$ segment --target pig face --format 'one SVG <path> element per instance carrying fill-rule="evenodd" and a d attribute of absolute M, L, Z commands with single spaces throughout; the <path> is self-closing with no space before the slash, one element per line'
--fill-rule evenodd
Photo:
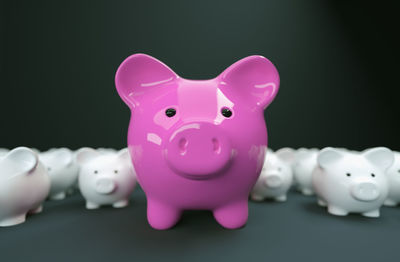
<path fill-rule="evenodd" d="M 10 151 L 10 152 L 0 158 L 0 226 L 9 226 L 21 223 L 25 221 L 25 216 L 28 211 L 39 211 L 42 202 L 49 193 L 50 183 L 46 170 L 39 161 L 36 153 L 25 147 L 20 147 Z"/>
<path fill-rule="evenodd" d="M 64 199 L 66 190 L 72 187 L 76 181 L 78 176 L 78 167 L 74 160 L 74 153 L 70 150 L 66 148 L 61 148 L 57 149 L 52 149 L 39 155 L 40 159 L 46 167 L 51 180 L 50 199 Z"/>
<path fill-rule="evenodd" d="M 290 164 L 294 158 L 294 151 L 287 148 L 284 148 L 279 150 L 275 153 L 268 152 L 262 169 L 261 174 L 255 186 L 252 191 L 251 196 L 253 200 L 257 201 L 263 200 L 266 198 L 273 198 L 278 201 L 285 201 L 287 192 L 292 184 L 292 170 Z"/>
<path fill-rule="evenodd" d="M 79 185 L 81 192 L 87 201 L 92 205 L 101 205 L 112 204 L 122 199 L 127 200 L 135 184 L 135 176 L 130 161 L 129 153 L 127 149 L 124 149 L 116 153 L 106 152 L 108 153 L 103 153 L 90 148 L 82 148 L 77 153 L 76 157 L 77 161 L 81 166 L 79 177 Z"/>
<path fill-rule="evenodd" d="M 357 153 L 347 152 L 332 148 L 326 148 L 319 153 L 317 160 L 319 171 L 317 170 L 313 177 L 313 183 L 318 196 L 324 200 L 335 212 L 338 210 L 349 212 L 368 213 L 368 211 L 377 211 L 387 197 L 388 189 L 387 180 L 385 176 L 385 171 L 393 163 L 393 154 L 389 149 L 383 148 L 376 148 Z"/>
<path fill-rule="evenodd" d="M 180 77 L 160 61 L 143 54 L 135 54 L 126 59 L 118 69 L 115 80 L 118 93 L 132 111 L 128 135 L 128 145 L 139 181 L 148 197 L 157 198 L 183 209 L 208 209 L 232 199 L 232 195 L 240 194 L 245 199 L 256 181 L 263 164 L 267 140 L 266 128 L 262 111 L 271 103 L 277 93 L 279 85 L 279 75 L 272 63 L 264 57 L 252 56 L 245 58 L 232 65 L 216 78 L 209 80 L 188 80 Z"/>
<path fill-rule="evenodd" d="M 279 150 L 275 153 L 266 155 L 266 160 L 262 169 L 261 175 L 264 179 L 265 186 L 269 188 L 278 188 L 283 186 L 288 187 L 292 184 L 292 172 L 290 164 L 294 158 L 294 151 L 285 148 Z"/>

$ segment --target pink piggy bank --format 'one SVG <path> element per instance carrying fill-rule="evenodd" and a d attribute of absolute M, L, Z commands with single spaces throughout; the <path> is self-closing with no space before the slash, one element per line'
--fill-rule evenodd
<path fill-rule="evenodd" d="M 209 80 L 189 80 L 180 77 L 167 66 L 153 57 L 143 54 L 134 54 L 126 59 L 118 68 L 115 79 L 116 87 L 120 96 L 131 110 L 131 119 L 128 132 L 128 146 L 138 180 L 147 197 L 147 216 L 149 224 L 156 229 L 168 229 L 175 225 L 180 218 L 183 210 L 211 210 L 218 223 L 226 228 L 234 229 L 244 226 L 248 217 L 248 195 L 258 178 L 263 165 L 267 144 L 267 132 L 263 112 L 276 96 L 279 88 L 279 75 L 274 65 L 267 59 L 261 56 L 249 56 L 233 64 L 217 77 Z"/>

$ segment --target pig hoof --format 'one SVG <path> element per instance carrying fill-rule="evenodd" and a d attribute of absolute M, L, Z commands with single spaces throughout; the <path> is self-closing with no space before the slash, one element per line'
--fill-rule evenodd
<path fill-rule="evenodd" d="M 128 200 L 120 200 L 122 201 L 115 202 L 112 206 L 115 208 L 122 208 L 128 206 L 129 202 Z"/>
<path fill-rule="evenodd" d="M 56 194 L 52 195 L 49 197 L 51 201 L 52 200 L 61 200 L 65 199 L 66 195 L 65 192 L 63 192 Z"/>
<path fill-rule="evenodd" d="M 254 201 L 260 202 L 264 200 L 265 199 L 261 196 L 255 194 L 251 194 L 251 199 Z"/>
<path fill-rule="evenodd" d="M 41 213 L 43 209 L 42 205 L 40 205 L 40 206 L 36 208 L 29 211 L 29 214 L 36 214 Z"/>
<path fill-rule="evenodd" d="M 246 201 L 238 202 L 218 208 L 213 211 L 213 214 L 218 223 L 222 226 L 229 229 L 235 229 L 243 227 L 246 223 L 248 218 L 248 206 L 247 199 Z"/>
<path fill-rule="evenodd" d="M 149 200 L 148 199 L 147 214 L 147 218 L 149 223 L 152 228 L 159 230 L 165 230 L 170 228 L 174 226 L 179 220 L 181 216 L 181 211 L 175 208 Z"/>
<path fill-rule="evenodd" d="M 392 207 L 397 206 L 397 203 L 394 201 L 390 199 L 386 199 L 384 202 L 384 206 L 388 206 Z"/>
<path fill-rule="evenodd" d="M 274 199 L 278 202 L 285 202 L 287 200 L 287 196 L 285 195 L 281 195 L 283 196 L 279 196 Z"/>
<path fill-rule="evenodd" d="M 314 192 L 312 190 L 308 189 L 302 189 L 301 191 L 303 195 L 310 196 L 314 195 Z"/>
<path fill-rule="evenodd" d="M 0 227 L 5 227 L 17 225 L 22 223 L 25 222 L 26 217 L 25 214 L 17 217 L 9 218 L 1 220 L 0 221 Z"/>
<path fill-rule="evenodd" d="M 97 209 L 101 206 L 99 205 L 91 202 L 87 202 L 86 204 L 86 208 L 90 210 L 93 209 Z"/>
<path fill-rule="evenodd" d="M 380 216 L 380 211 L 378 210 L 372 210 L 374 211 L 365 212 L 361 214 L 366 217 L 377 218 Z"/>
<path fill-rule="evenodd" d="M 331 206 L 328 206 L 328 213 L 332 214 L 333 215 L 340 216 L 344 216 L 348 215 L 348 212 L 340 208 Z"/>
<path fill-rule="evenodd" d="M 322 207 L 326 207 L 327 205 L 327 204 L 324 200 L 320 199 L 318 199 L 317 202 L 318 205 Z"/>

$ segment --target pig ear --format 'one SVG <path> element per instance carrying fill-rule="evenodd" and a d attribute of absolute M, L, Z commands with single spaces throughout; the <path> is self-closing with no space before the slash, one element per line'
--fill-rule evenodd
<path fill-rule="evenodd" d="M 56 161 L 64 166 L 66 166 L 70 165 L 73 161 L 73 156 L 74 158 L 72 151 L 66 148 L 61 148 L 53 151 L 55 151 L 56 152 L 52 152 L 53 156 Z"/>
<path fill-rule="evenodd" d="M 77 151 L 75 156 L 76 158 L 76 162 L 80 165 L 81 165 L 85 164 L 90 161 L 96 157 L 100 155 L 101 154 L 94 149 L 85 147 L 86 148 L 82 148 Z"/>
<path fill-rule="evenodd" d="M 167 66 L 158 60 L 150 56 L 143 54 L 134 54 L 125 59 L 121 64 L 116 72 L 115 81 L 116 87 L 119 94 L 123 101 L 131 108 L 133 108 L 137 102 L 138 98 L 152 89 L 156 89 L 169 83 L 173 83 L 179 76 L 175 73 Z"/>
<path fill-rule="evenodd" d="M 394 160 L 394 156 L 393 152 L 389 149 L 384 147 L 377 147 L 371 149 L 365 150 L 362 154 L 369 162 L 383 170 L 385 170 L 391 166 L 393 164 Z"/>
<path fill-rule="evenodd" d="M 130 162 L 131 158 L 130 160 L 130 156 L 128 148 L 123 148 L 125 149 L 122 149 L 118 152 L 117 157 L 123 161 L 127 161 Z"/>
<path fill-rule="evenodd" d="M 322 168 L 326 168 L 333 164 L 339 160 L 343 157 L 343 152 L 337 149 L 330 147 L 328 147 L 321 150 L 318 155 L 317 158 L 318 165 Z"/>
<path fill-rule="evenodd" d="M 278 92 L 280 81 L 278 72 L 274 65 L 269 60 L 262 56 L 253 55 L 240 60 L 229 67 L 219 76 L 221 89 L 230 89 L 243 99 L 247 100 L 250 104 L 258 106 L 264 109 L 272 102 Z"/>
<path fill-rule="evenodd" d="M 276 152 L 277 157 L 278 157 L 285 162 L 289 164 L 292 164 L 294 162 L 295 158 L 295 150 L 291 148 L 285 147 L 287 148 L 282 148 L 277 151 Z"/>
<path fill-rule="evenodd" d="M 30 149 L 26 147 L 19 147 L 10 151 L 3 157 L 2 161 L 6 161 L 9 166 L 10 170 L 14 173 L 14 172 L 21 173 L 28 173 L 28 174 L 35 169 L 38 164 L 39 160 L 38 161 L 38 156 L 35 152 Z"/>

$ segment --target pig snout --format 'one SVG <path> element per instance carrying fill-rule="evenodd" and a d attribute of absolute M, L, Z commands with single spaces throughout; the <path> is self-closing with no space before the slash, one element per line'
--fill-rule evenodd
<path fill-rule="evenodd" d="M 98 178 L 95 182 L 95 189 L 97 193 L 102 194 L 110 194 L 115 191 L 116 187 L 116 184 L 114 180 L 110 178 L 106 178 L 102 177 L 104 178 Z"/>
<path fill-rule="evenodd" d="M 282 186 L 283 182 L 282 177 L 278 175 L 280 174 L 274 173 L 269 173 L 271 174 L 267 174 L 264 181 L 266 186 L 270 188 L 277 188 L 281 186 Z"/>
<path fill-rule="evenodd" d="M 227 138 L 225 133 L 216 126 L 209 123 L 192 123 L 181 126 L 171 136 L 165 150 L 165 154 L 166 160 L 170 167 L 180 175 L 190 179 L 204 179 L 212 177 L 227 166 L 230 161 L 232 154 L 232 150 L 229 139 Z"/>
<path fill-rule="evenodd" d="M 361 182 L 354 184 L 351 188 L 351 195 L 357 200 L 362 201 L 366 201 L 366 202 L 375 200 L 379 197 L 380 193 L 378 186 L 374 183 L 370 182 Z"/>

